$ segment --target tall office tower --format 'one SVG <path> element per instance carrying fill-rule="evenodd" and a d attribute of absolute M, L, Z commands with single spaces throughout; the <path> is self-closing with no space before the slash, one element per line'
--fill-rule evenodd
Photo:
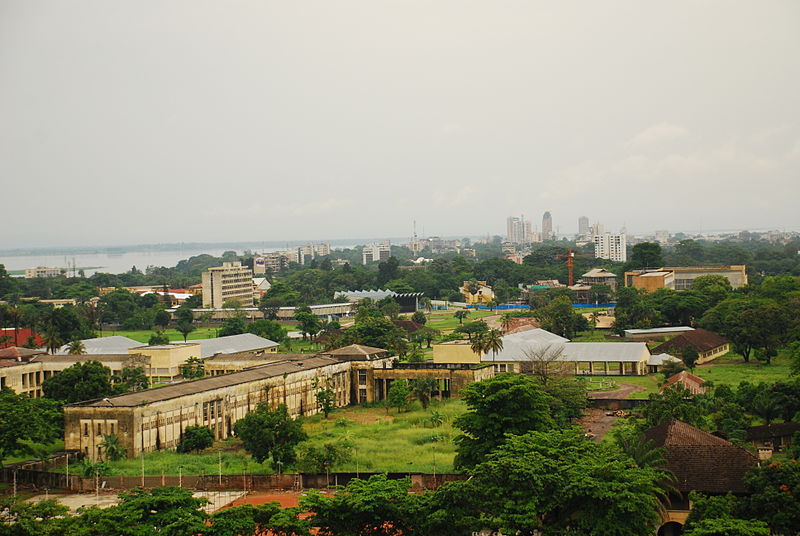
<path fill-rule="evenodd" d="M 589 219 L 585 216 L 581 216 L 578 220 L 578 235 L 583 236 L 589 236 Z"/>
<path fill-rule="evenodd" d="M 530 243 L 532 235 L 531 222 L 526 220 L 522 217 L 507 217 L 507 241 L 516 244 Z"/>
<path fill-rule="evenodd" d="M 242 265 L 238 260 L 234 262 L 223 262 L 223 266 L 210 268 L 201 274 L 203 294 L 203 307 L 221 308 L 227 300 L 237 300 L 242 307 L 249 307 L 253 305 L 253 272 L 247 267 Z"/>
<path fill-rule="evenodd" d="M 551 213 L 548 211 L 546 211 L 543 216 L 542 223 L 542 240 L 550 240 L 554 239 L 553 226 Z"/>
<path fill-rule="evenodd" d="M 595 248 L 595 257 L 607 259 L 618 262 L 626 262 L 627 258 L 626 247 L 626 236 L 623 232 L 619 234 L 605 233 L 592 236 Z"/>
<path fill-rule="evenodd" d="M 602 235 L 605 233 L 604 229 L 604 225 L 599 223 L 597 223 L 590 226 L 590 234 L 592 237 Z"/>

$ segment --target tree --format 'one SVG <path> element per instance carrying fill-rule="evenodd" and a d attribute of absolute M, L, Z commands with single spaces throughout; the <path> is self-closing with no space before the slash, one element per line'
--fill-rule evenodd
<path fill-rule="evenodd" d="M 746 520 L 734 518 L 715 518 L 711 519 L 704 519 L 683 532 L 683 536 L 770 536 L 770 530 L 766 523 L 756 520 Z"/>
<path fill-rule="evenodd" d="M 471 342 L 475 337 L 487 332 L 489 329 L 487 323 L 482 320 L 471 322 L 457 327 L 452 333 L 464 333 L 468 335 L 468 338 Z"/>
<path fill-rule="evenodd" d="M 103 436 L 103 440 L 99 445 L 103 450 L 106 460 L 117 461 L 126 457 L 126 450 L 120 445 L 118 436 L 115 434 L 108 434 Z"/>
<path fill-rule="evenodd" d="M 423 311 L 418 310 L 413 313 L 411 317 L 411 320 L 416 323 L 424 326 L 427 322 L 427 317 Z"/>
<path fill-rule="evenodd" d="M 674 375 L 686 370 L 686 368 L 681 361 L 666 361 L 661 367 L 661 371 L 665 379 L 667 379 Z"/>
<path fill-rule="evenodd" d="M 77 363 L 43 381 L 42 388 L 45 396 L 51 399 L 60 401 L 66 404 L 112 396 L 115 392 L 111 377 L 111 370 L 97 361 L 88 361 L 81 363 Z"/>
<path fill-rule="evenodd" d="M 72 340 L 67 346 L 67 353 L 70 355 L 82 355 L 86 353 L 86 349 L 84 343 L 80 340 Z"/>
<path fill-rule="evenodd" d="M 186 342 L 189 334 L 195 330 L 195 326 L 192 322 L 188 322 L 184 320 L 178 320 L 176 327 L 177 331 L 183 336 L 185 342 Z"/>
<path fill-rule="evenodd" d="M 226 319 L 223 323 L 220 329 L 219 334 L 220 337 L 242 334 L 246 332 L 246 326 L 243 318 L 237 315 Z"/>
<path fill-rule="evenodd" d="M 495 359 L 497 353 L 503 350 L 503 339 L 499 330 L 492 329 L 480 336 L 483 341 L 483 347 L 487 353 L 491 351 L 493 362 Z"/>
<path fill-rule="evenodd" d="M 767 524 L 761 521 L 737 519 L 737 512 L 739 505 L 739 500 L 731 494 L 709 497 L 696 492 L 690 492 L 689 497 L 692 507 L 683 532 L 692 536 L 769 536 L 770 532 Z"/>
<path fill-rule="evenodd" d="M 304 472 L 319 473 L 323 473 L 337 465 L 348 462 L 352 457 L 352 448 L 345 442 L 340 441 L 338 442 L 327 442 L 320 445 L 309 444 L 307 443 L 298 447 L 298 453 L 296 465 L 298 469 Z"/>
<path fill-rule="evenodd" d="M 459 325 L 463 325 L 463 320 L 469 316 L 470 315 L 470 311 L 465 309 L 461 309 L 456 311 L 453 316 L 459 320 Z"/>
<path fill-rule="evenodd" d="M 335 407 L 336 403 L 336 394 L 329 380 L 327 380 L 322 386 L 318 379 L 314 379 L 314 385 L 315 389 L 318 389 L 315 394 L 316 401 L 319 408 L 323 413 L 326 420 L 331 412 Z"/>
<path fill-rule="evenodd" d="M 502 374 L 490 379 L 470 384 L 460 392 L 461 396 L 469 409 L 454 420 L 454 425 L 464 433 L 456 438 L 457 452 L 453 465 L 458 468 L 472 467 L 481 462 L 488 453 L 496 449 L 505 439 L 505 434 L 522 434 L 532 430 L 550 430 L 556 426 L 550 411 L 551 397 L 543 391 L 531 377 L 519 375 Z"/>
<path fill-rule="evenodd" d="M 149 381 L 145 373 L 144 367 L 140 366 L 126 366 L 121 371 L 119 376 L 112 376 L 111 379 L 115 386 L 115 391 L 120 393 L 129 392 L 136 392 L 144 390 L 149 387 Z"/>
<path fill-rule="evenodd" d="M 430 403 L 432 393 L 439 390 L 438 380 L 432 378 L 418 378 L 410 381 L 411 392 L 420 402 L 424 410 L 427 409 Z"/>
<path fill-rule="evenodd" d="M 470 480 L 449 484 L 437 491 L 438 498 L 422 518 L 429 524 L 429 534 L 461 534 L 484 529 L 509 534 L 600 534 L 612 536 L 650 536 L 657 520 L 660 471 L 636 467 L 626 458 L 607 447 L 584 439 L 579 428 L 544 432 L 533 431 L 518 435 L 509 435 L 505 442 L 488 453 L 485 460 L 469 472 Z M 451 523 L 469 524 L 454 531 L 445 527 Z"/>
<path fill-rule="evenodd" d="M 154 319 L 154 324 L 165 330 L 171 320 L 169 313 L 161 309 L 155 312 Z"/>
<path fill-rule="evenodd" d="M 408 406 L 408 399 L 410 395 L 410 390 L 408 381 L 404 379 L 398 379 L 391 382 L 386 402 L 387 412 L 390 407 L 398 408 L 397 409 L 399 413 Z"/>
<path fill-rule="evenodd" d="M 306 440 L 307 436 L 303 430 L 300 419 L 293 419 L 289 416 L 287 407 L 283 404 L 279 405 L 273 412 L 266 403 L 260 403 L 255 410 L 249 413 L 235 424 L 234 429 L 237 436 L 241 438 L 245 449 L 250 453 L 257 462 L 262 463 L 271 457 L 274 469 L 292 463 L 295 459 L 295 446 L 300 442 Z"/>
<path fill-rule="evenodd" d="M 58 333 L 54 329 L 50 328 L 44 334 L 42 338 L 45 346 L 50 354 L 54 354 L 63 344 L 63 340 Z"/>
<path fill-rule="evenodd" d="M 260 319 L 247 324 L 247 332 L 252 333 L 257 335 L 279 343 L 285 340 L 287 336 L 287 330 L 277 321 L 265 319 Z"/>
<path fill-rule="evenodd" d="M 743 517 L 762 520 L 768 524 L 773 534 L 782 534 L 786 535 L 795 534 L 800 526 L 800 503 L 797 499 L 800 493 L 800 463 L 796 459 L 785 462 L 775 462 L 751 469 L 745 478 L 745 485 L 748 495 L 742 498 L 740 513 Z"/>
<path fill-rule="evenodd" d="M 659 243 L 653 242 L 645 242 L 633 245 L 631 258 L 626 267 L 627 270 L 633 269 L 663 267 L 662 249 Z"/>
<path fill-rule="evenodd" d="M 357 320 L 354 326 L 346 331 L 343 342 L 346 344 L 361 344 L 374 347 L 388 349 L 396 345 L 399 340 L 404 340 L 405 332 L 400 328 L 394 325 L 391 320 L 383 317 L 365 316 Z"/>
<path fill-rule="evenodd" d="M 313 341 L 313 337 L 321 330 L 321 322 L 314 314 L 307 312 L 300 312 L 295 315 L 295 319 L 299 322 L 298 328 L 302 332 L 304 341 L 308 335 Z"/>
<path fill-rule="evenodd" d="M 188 358 L 185 363 L 179 367 L 182 377 L 187 380 L 198 379 L 205 377 L 204 363 L 202 359 L 193 356 Z"/>
<path fill-rule="evenodd" d="M 702 428 L 705 422 L 705 410 L 697 401 L 703 395 L 693 395 L 684 385 L 675 383 L 659 394 L 654 393 L 649 395 L 649 403 L 642 407 L 641 412 L 644 419 L 644 428 L 654 427 L 670 419 L 676 419 L 696 427 Z"/>
<path fill-rule="evenodd" d="M 564 346 L 560 344 L 536 344 L 521 350 L 526 359 L 520 362 L 521 372 L 532 374 L 538 378 L 545 386 L 553 376 L 565 376 L 568 372 L 569 364 L 563 360 L 564 353 Z"/>
<path fill-rule="evenodd" d="M 151 335 L 147 344 L 151 346 L 166 345 L 170 343 L 169 337 L 165 333 L 163 330 L 155 330 Z"/>
<path fill-rule="evenodd" d="M 42 398 L 32 399 L 25 395 L 18 395 L 8 388 L 4 386 L 0 391 L 0 462 L 21 447 L 21 441 L 30 441 L 38 443 L 48 443 L 63 436 L 63 411 L 60 404 L 52 400 Z"/>
<path fill-rule="evenodd" d="M 536 312 L 537 317 L 541 323 L 542 328 L 566 338 L 572 338 L 577 330 L 581 325 L 581 323 L 586 324 L 586 321 L 582 315 L 576 313 L 569 298 L 562 296 L 555 299 L 547 306 L 540 309 Z"/>
<path fill-rule="evenodd" d="M 681 357 L 683 362 L 690 371 L 693 371 L 699 357 L 697 350 L 692 346 L 690 345 L 681 350 Z"/>
<path fill-rule="evenodd" d="M 177 451 L 183 453 L 194 452 L 203 450 L 209 448 L 213 445 L 214 437 L 213 431 L 208 426 L 187 426 L 183 431 L 180 441 L 177 447 Z"/>
<path fill-rule="evenodd" d="M 716 305 L 725 299 L 729 297 L 732 292 L 732 288 L 729 280 L 725 277 L 721 275 L 705 275 L 695 278 L 692 282 L 692 289 L 705 297 L 711 307 Z"/>
<path fill-rule="evenodd" d="M 501 318 L 501 325 L 503 332 L 508 332 L 513 324 L 514 319 L 511 313 L 504 313 Z"/>

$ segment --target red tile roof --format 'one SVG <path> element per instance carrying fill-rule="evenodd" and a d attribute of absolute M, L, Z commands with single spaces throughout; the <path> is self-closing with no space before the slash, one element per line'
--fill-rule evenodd
<path fill-rule="evenodd" d="M 692 394 L 704 394 L 707 390 L 701 385 L 706 382 L 701 378 L 686 371 L 682 371 L 674 375 L 667 379 L 661 389 L 661 391 L 672 386 L 677 383 L 684 385 Z"/>
<path fill-rule="evenodd" d="M 698 328 L 694 330 L 685 332 L 678 336 L 670 340 L 665 342 L 652 350 L 653 354 L 664 353 L 680 353 L 680 351 L 690 346 L 694 347 L 699 352 L 706 352 L 712 350 L 728 343 L 727 340 L 715 333 L 707 330 Z"/>
<path fill-rule="evenodd" d="M 654 441 L 655 445 L 666 449 L 666 468 L 673 472 L 676 478 L 675 486 L 680 492 L 697 491 L 708 493 L 743 493 L 745 489 L 743 480 L 746 473 L 758 463 L 754 454 L 723 439 L 675 419 L 674 418 L 644 432 L 645 438 Z"/>
<path fill-rule="evenodd" d="M 10 336 L 11 340 L 6 343 L 0 344 L 0 348 L 6 348 L 12 346 L 22 347 L 27 344 L 29 337 L 34 336 L 34 341 L 37 346 L 42 346 L 44 343 L 43 339 L 30 328 L 19 328 L 16 332 L 16 340 L 15 337 L 15 330 L 12 328 L 0 328 L 0 336 Z"/>

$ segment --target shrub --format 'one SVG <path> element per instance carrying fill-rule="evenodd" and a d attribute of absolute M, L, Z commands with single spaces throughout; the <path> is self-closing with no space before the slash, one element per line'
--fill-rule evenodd
<path fill-rule="evenodd" d="M 214 438 L 213 432 L 209 427 L 201 426 L 189 426 L 184 431 L 177 449 L 178 452 L 184 453 L 203 450 L 212 446 Z"/>

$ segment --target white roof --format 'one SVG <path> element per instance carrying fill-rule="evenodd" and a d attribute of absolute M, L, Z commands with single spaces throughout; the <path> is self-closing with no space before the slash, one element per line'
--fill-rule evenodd
<path fill-rule="evenodd" d="M 651 366 L 659 366 L 663 365 L 669 361 L 680 362 L 681 360 L 675 357 L 665 353 L 660 354 L 652 355 L 649 357 L 647 365 Z"/>
<path fill-rule="evenodd" d="M 136 347 L 141 347 L 144 343 L 122 336 L 109 336 L 105 337 L 86 339 L 81 341 L 85 348 L 85 354 L 91 355 L 92 354 L 128 354 L 128 349 Z M 55 353 L 63 355 L 68 353 L 68 345 L 64 345 Z"/>
<path fill-rule="evenodd" d="M 369 298 L 377 301 L 389 297 L 393 297 L 397 295 L 395 291 L 379 289 L 377 290 L 365 290 L 343 291 L 336 291 L 334 298 L 342 296 L 352 301 L 358 301 L 362 299 Z"/>
<path fill-rule="evenodd" d="M 640 362 L 644 355 L 649 355 L 646 344 L 642 342 L 562 342 L 567 340 L 550 333 L 554 337 L 558 337 L 562 341 L 556 341 L 540 343 L 539 347 L 561 347 L 562 355 L 561 361 L 598 362 Z M 523 350 L 538 345 L 534 342 L 529 342 L 515 341 L 506 351 L 505 340 L 516 335 L 524 335 L 538 330 L 533 330 L 504 337 L 504 350 L 498 353 L 494 360 L 490 352 L 482 357 L 483 362 L 529 361 Z"/>
<path fill-rule="evenodd" d="M 695 329 L 687 326 L 672 326 L 670 327 L 664 327 L 645 329 L 628 329 L 624 330 L 625 336 L 636 335 L 658 334 L 669 333 L 678 333 L 682 332 L 691 331 Z"/>
<path fill-rule="evenodd" d="M 275 347 L 280 345 L 278 343 L 251 333 L 242 334 L 206 339 L 195 339 L 190 342 L 197 343 L 201 346 L 201 358 L 205 359 L 213 356 L 217 354 L 227 354 L 239 352 L 259 350 Z M 185 344 L 181 341 L 175 341 L 171 344 Z"/>
<path fill-rule="evenodd" d="M 482 356 L 482 361 L 486 362 L 499 361 L 525 361 L 529 360 L 524 351 L 534 348 L 542 348 L 554 346 L 561 346 L 569 340 L 540 328 L 537 328 L 503 336 L 503 349 L 494 356 L 491 352 L 487 353 Z"/>
<path fill-rule="evenodd" d="M 595 278 L 599 277 L 610 278 L 616 278 L 616 274 L 607 270 L 603 268 L 594 268 L 587 272 L 581 277 L 590 277 Z"/>

